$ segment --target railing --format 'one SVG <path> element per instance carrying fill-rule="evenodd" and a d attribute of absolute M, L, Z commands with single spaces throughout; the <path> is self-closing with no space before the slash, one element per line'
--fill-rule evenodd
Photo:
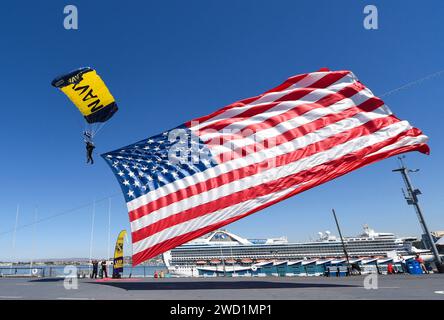
<path fill-rule="evenodd" d="M 33 267 L 27 266 L 7 266 L 3 267 L 0 267 L 0 277 L 62 277 L 66 276 L 65 269 L 66 266 L 37 266 Z M 152 277 L 155 271 L 159 272 L 163 271 L 167 273 L 165 266 L 138 266 L 133 268 L 126 266 L 124 268 L 123 277 Z M 81 266 L 75 265 L 78 278 L 90 278 L 92 271 L 92 266 Z M 112 267 L 108 265 L 108 277 L 112 277 Z M 98 272 L 98 277 L 100 277 L 100 266 Z"/>

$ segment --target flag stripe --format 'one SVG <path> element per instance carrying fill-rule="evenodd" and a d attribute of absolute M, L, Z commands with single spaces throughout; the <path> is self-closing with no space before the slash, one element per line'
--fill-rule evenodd
<path fill-rule="evenodd" d="M 330 106 L 339 104 L 348 98 L 359 99 L 367 99 L 372 96 L 368 93 L 357 94 L 366 88 L 356 83 L 354 83 L 345 87 L 341 87 L 339 91 L 330 94 L 319 99 L 317 97 L 312 100 L 315 102 L 311 102 L 306 99 L 304 101 L 284 103 L 279 105 L 283 112 L 275 115 L 262 115 L 245 120 L 241 119 L 233 125 L 233 132 L 225 130 L 221 131 L 213 131 L 210 133 L 201 133 L 200 138 L 210 144 L 209 140 L 214 137 L 221 137 L 225 140 L 230 141 L 230 139 L 239 138 L 243 136 L 237 132 L 243 130 L 249 130 L 255 132 L 267 129 L 278 123 L 280 123 L 291 120 L 296 116 L 300 116 L 315 109 L 326 108 Z"/>
<path fill-rule="evenodd" d="M 355 169 L 379 159 L 365 157 L 365 153 L 376 149 L 380 149 L 398 139 L 404 135 L 418 136 L 419 130 L 413 128 L 394 137 L 372 144 L 361 149 L 353 154 L 348 154 L 338 159 L 334 160 L 329 164 L 322 164 L 314 168 L 318 175 L 319 179 L 314 179 L 298 187 L 294 187 L 284 190 L 283 195 L 279 192 L 273 193 L 264 198 L 268 199 L 262 204 L 264 197 L 260 197 L 258 203 L 253 200 L 249 200 L 244 203 L 238 204 L 227 210 L 221 210 L 221 214 L 213 214 L 191 220 L 181 224 L 179 229 L 175 226 L 168 228 L 168 230 L 153 234 L 140 241 L 136 241 L 133 237 L 134 247 L 136 255 L 147 250 L 145 248 L 156 247 L 160 242 L 165 247 L 164 241 L 176 238 L 193 231 L 197 231 L 206 225 L 212 225 L 208 220 L 214 223 L 221 223 L 218 227 L 225 225 L 248 215 L 283 199 L 311 188 L 322 183 L 333 179 L 348 172 L 348 170 L 343 167 L 338 166 L 338 164 L 346 163 Z M 423 148 L 422 144 L 418 145 L 411 145 L 403 151 L 417 150 L 419 148 Z M 336 169 L 341 167 L 341 171 Z M 391 156 L 396 153 L 390 153 Z M 327 172 L 331 173 L 326 175 Z M 232 219 L 231 221 L 226 219 Z M 245 210 L 240 209 L 245 208 Z"/>
<path fill-rule="evenodd" d="M 245 106 L 230 110 L 224 114 L 217 117 L 208 122 L 200 124 L 198 131 L 195 127 L 190 127 L 190 129 L 200 136 L 203 141 L 207 140 L 206 135 L 210 132 L 222 130 L 231 124 L 243 118 L 249 118 L 267 111 L 267 114 L 271 112 L 282 113 L 289 109 L 305 103 L 317 101 L 332 93 L 335 93 L 354 83 L 358 85 L 353 77 L 342 77 L 342 73 L 333 79 L 339 78 L 336 82 L 332 84 L 327 88 L 322 87 L 320 88 L 299 88 L 289 92 L 286 92 L 283 96 L 276 100 L 258 104 L 252 103 Z"/>
<path fill-rule="evenodd" d="M 372 137 L 372 133 L 368 126 L 362 126 L 358 128 L 361 134 L 354 130 L 355 137 L 348 141 L 348 135 L 344 134 L 341 144 L 321 152 L 316 153 L 317 146 L 313 144 L 311 150 L 307 151 L 311 155 L 286 165 L 276 164 L 276 166 L 261 174 L 236 180 L 230 185 L 225 185 L 218 190 L 212 190 L 194 197 L 194 199 L 188 198 L 186 203 L 178 204 L 173 204 L 174 209 L 170 208 L 166 208 L 158 212 L 154 211 L 140 219 L 132 223 L 132 228 L 133 232 L 136 236 L 134 239 L 140 240 L 140 235 L 144 235 L 147 227 L 154 228 L 147 231 L 150 232 L 161 226 L 169 225 L 173 223 L 179 223 L 184 219 L 188 220 L 194 215 L 206 214 L 210 212 L 215 211 L 228 205 L 253 197 L 257 194 L 262 195 L 260 190 L 265 190 L 265 192 L 275 191 L 275 187 L 284 187 L 287 182 L 292 182 L 295 178 L 308 176 L 306 171 L 323 163 L 321 162 L 328 162 L 341 157 L 349 153 L 355 152 L 354 147 L 364 145 L 352 139 L 370 140 Z M 378 131 L 374 135 L 380 135 L 384 132 L 392 132 L 397 135 L 401 131 L 408 130 L 410 126 L 406 123 L 398 122 Z M 297 154 L 292 154 L 292 159 L 298 159 Z M 376 123 L 373 123 L 373 130 L 378 128 Z M 386 119 L 393 119 L 393 117 L 387 117 Z M 255 188 L 253 193 L 251 188 Z M 289 159 L 283 159 L 284 162 Z"/>
<path fill-rule="evenodd" d="M 323 127 L 355 115 L 362 111 L 371 111 L 383 105 L 382 100 L 375 98 L 369 98 L 363 95 L 360 95 L 353 99 L 344 100 L 340 103 L 334 104 L 328 107 L 321 108 L 315 108 L 305 113 L 301 116 L 295 116 L 291 119 L 287 121 L 276 121 L 275 126 L 254 133 L 242 139 L 232 139 L 223 145 L 210 147 L 214 156 L 216 156 L 219 162 L 231 160 L 230 156 L 241 156 L 246 154 L 245 150 L 254 150 L 257 148 L 265 148 L 269 145 L 277 145 L 292 140 L 297 137 L 310 133 Z M 360 104 L 359 103 L 367 98 L 367 100 Z"/>
<path fill-rule="evenodd" d="M 241 180 L 244 178 L 259 173 L 258 181 L 262 181 L 261 174 L 265 173 L 264 168 L 272 162 L 273 166 L 278 167 L 286 165 L 302 156 L 308 157 L 322 150 L 328 150 L 332 145 L 352 139 L 369 132 L 370 129 L 374 130 L 379 126 L 392 124 L 398 121 L 393 117 L 386 117 L 391 113 L 383 108 L 376 112 L 359 114 L 354 118 L 345 119 L 342 123 L 336 123 L 323 129 L 324 133 L 320 132 L 311 135 L 307 135 L 300 137 L 298 142 L 291 144 L 299 146 L 292 150 L 288 149 L 279 156 L 275 153 L 275 157 L 266 159 L 258 163 L 252 164 L 247 167 L 241 167 L 215 177 L 212 173 L 208 173 L 202 178 L 213 177 L 204 181 L 185 188 L 178 188 L 178 191 L 144 204 L 137 209 L 130 211 L 130 221 L 134 221 L 148 214 L 154 215 L 155 211 L 172 204 L 176 207 L 182 208 L 187 205 L 183 200 L 193 195 L 197 197 L 200 192 L 205 192 L 204 196 L 209 199 L 210 190 L 216 188 L 225 188 L 232 188 L 232 186 L 223 186 L 234 181 L 246 188 L 250 186 Z M 376 121 L 381 118 L 380 122 L 374 122 L 373 126 L 370 121 Z M 195 202 L 188 200 L 188 206 Z M 360 128 L 363 124 L 367 124 L 365 128 Z M 237 189 L 230 189 L 232 193 Z M 132 224 L 132 229 L 137 225 Z M 269 170 L 276 170 L 276 168 L 272 168 Z M 167 208 L 164 210 L 171 210 L 171 208 Z M 199 199 L 200 202 L 205 199 Z"/>
<path fill-rule="evenodd" d="M 154 201 L 167 195 L 197 184 L 198 183 L 206 180 L 210 177 L 216 177 L 223 174 L 238 169 L 242 169 L 250 173 L 253 168 L 249 165 L 258 164 L 258 168 L 270 162 L 264 162 L 277 157 L 300 149 L 312 144 L 318 142 L 352 128 L 349 124 L 360 124 L 350 119 L 347 126 L 341 126 L 341 124 L 333 124 L 319 130 L 315 133 L 311 133 L 293 140 L 277 146 L 270 150 L 260 150 L 256 153 L 252 153 L 241 159 L 236 159 L 206 170 L 173 182 L 161 188 L 153 190 L 135 200 L 128 202 L 128 207 L 130 211 L 131 222 L 133 219 L 133 211 Z M 237 177 L 240 172 L 233 172 L 232 176 Z M 391 114 L 388 109 L 385 114 Z"/>

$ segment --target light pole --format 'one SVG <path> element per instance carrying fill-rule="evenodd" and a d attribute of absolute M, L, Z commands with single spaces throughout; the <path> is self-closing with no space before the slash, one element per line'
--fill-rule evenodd
<path fill-rule="evenodd" d="M 405 200 L 406 200 L 408 205 L 413 205 L 417 214 L 420 224 L 431 246 L 431 249 L 436 261 L 436 265 L 439 273 L 444 273 L 444 267 L 438 251 L 431 235 L 428 228 L 423 215 L 421 207 L 419 205 L 419 201 L 417 196 L 421 194 L 421 192 L 419 189 L 415 189 L 412 184 L 410 178 L 408 174 L 410 172 L 416 172 L 419 170 L 411 170 L 407 168 L 404 164 L 403 159 L 406 156 L 398 157 L 400 164 L 400 168 L 392 170 L 394 172 L 400 172 L 403 178 L 407 191 L 407 195 L 403 190 Z"/>

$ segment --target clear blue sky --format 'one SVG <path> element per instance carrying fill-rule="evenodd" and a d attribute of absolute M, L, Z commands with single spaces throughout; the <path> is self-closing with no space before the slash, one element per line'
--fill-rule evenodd
<path fill-rule="evenodd" d="M 444 8 L 442 1 L 434 1 L 424 6 L 415 1 L 371 1 L 379 8 L 379 30 L 370 31 L 363 28 L 365 1 L 283 1 L 234 0 L 148 1 L 75 1 L 79 11 L 79 31 L 63 29 L 63 1 L 20 2 L 14 1 L 0 3 L 1 117 L 0 135 L 2 144 L 0 195 L 1 233 L 14 227 L 16 205 L 20 204 L 19 225 L 33 223 L 35 206 L 41 219 L 89 203 L 86 207 L 36 225 L 35 234 L 32 227 L 21 228 L 17 233 L 15 257 L 88 257 L 91 225 L 91 201 L 121 192 L 110 170 L 98 154 L 131 143 L 215 110 L 239 99 L 259 94 L 295 74 L 314 71 L 322 67 L 351 70 L 378 95 L 404 84 L 444 68 L 443 55 L 444 51 L 442 15 Z M 364 168 L 292 198 L 228 226 L 229 230 L 247 237 L 287 236 L 291 240 L 307 240 L 323 230 L 336 231 L 330 209 L 335 207 L 346 235 L 355 235 L 366 222 L 377 230 L 406 235 L 420 235 L 420 229 L 413 209 L 405 204 L 400 191 L 402 178 L 389 171 L 397 165 L 396 159 L 389 159 Z M 444 80 L 442 76 L 388 96 L 385 100 L 395 114 L 423 130 L 430 138 L 431 155 L 408 154 L 408 165 L 422 170 L 412 178 L 425 194 L 420 198 L 431 230 L 444 230 L 443 211 L 444 204 L 442 160 L 444 156 L 442 125 L 443 112 L 442 99 Z M 108 84 L 120 107 L 119 111 L 97 138 L 97 162 L 93 167 L 85 164 L 84 146 L 81 139 L 81 116 L 67 98 L 49 85 L 54 76 L 81 66 L 95 67 Z M 107 200 L 96 205 L 94 257 L 104 256 L 107 246 Z M 120 194 L 112 197 L 112 239 L 116 237 L 119 230 L 129 227 L 124 199 Z M 0 260 L 12 258 L 12 232 L 0 235 L 1 247 Z M 33 233 L 36 240 L 33 251 Z"/>

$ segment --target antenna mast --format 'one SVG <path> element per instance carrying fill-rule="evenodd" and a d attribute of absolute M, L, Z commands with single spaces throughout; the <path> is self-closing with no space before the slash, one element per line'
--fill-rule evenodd
<path fill-rule="evenodd" d="M 444 272 L 441 258 L 431 235 L 428 228 L 423 215 L 421 207 L 419 205 L 418 195 L 422 194 L 420 190 L 414 188 L 411 182 L 408 172 L 416 172 L 420 169 L 415 170 L 411 170 L 406 167 L 403 160 L 406 156 L 401 156 L 403 157 L 398 157 L 400 164 L 400 168 L 392 170 L 394 172 L 400 172 L 401 174 L 407 190 L 407 194 L 402 188 L 403 195 L 408 205 L 414 206 L 417 215 L 421 226 L 426 237 L 431 247 L 432 252 L 435 258 L 437 268 L 440 273 Z"/>
<path fill-rule="evenodd" d="M 351 274 L 350 270 L 351 268 L 349 258 L 344 241 L 340 228 L 336 214 L 334 209 L 332 209 L 332 210 L 336 224 L 341 240 L 342 245 L 343 249 L 347 262 L 348 266 L 347 267 L 349 272 L 349 276 Z"/>

